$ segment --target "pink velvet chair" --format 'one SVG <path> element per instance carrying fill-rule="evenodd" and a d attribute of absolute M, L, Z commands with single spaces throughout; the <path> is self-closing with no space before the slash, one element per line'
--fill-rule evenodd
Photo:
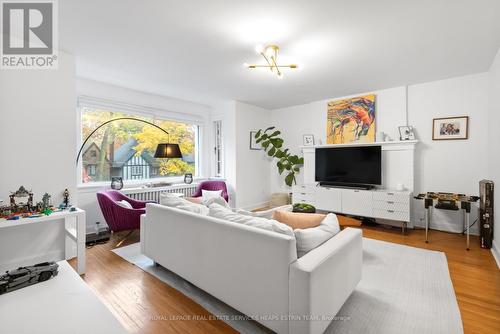
<path fill-rule="evenodd" d="M 126 196 L 118 191 L 112 190 L 108 190 L 106 191 L 102 191 L 97 193 L 98 202 L 107 224 L 112 232 L 117 232 L 127 230 L 132 230 L 139 229 L 140 225 L 140 215 L 145 213 L 145 207 L 147 202 L 135 200 Z M 120 206 L 117 202 L 123 200 L 125 200 L 130 203 L 133 208 L 132 209 Z"/>
<path fill-rule="evenodd" d="M 229 197 L 226 184 L 225 181 L 211 180 L 207 180 L 209 181 L 204 181 L 199 184 L 195 192 L 191 197 L 201 197 L 202 195 L 202 190 L 215 191 L 222 190 L 221 197 L 222 197 L 227 201 L 225 202 L 229 202 Z"/>

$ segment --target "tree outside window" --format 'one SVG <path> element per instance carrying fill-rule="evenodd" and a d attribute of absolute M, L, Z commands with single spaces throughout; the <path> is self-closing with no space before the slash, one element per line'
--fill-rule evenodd
<path fill-rule="evenodd" d="M 141 122 L 130 120 L 124 120 L 111 123 L 96 132 L 89 141 L 82 151 L 82 183 L 105 181 L 110 181 L 112 176 L 121 176 L 124 180 L 131 179 L 145 179 L 180 176 L 189 173 L 196 174 L 197 141 L 199 126 L 163 119 L 155 119 L 88 107 L 81 107 L 81 120 L 82 138 L 85 139 L 93 130 L 106 121 L 121 117 L 134 117 L 153 123 L 170 133 L 170 136 L 152 126 Z M 178 143 L 184 159 L 154 159 L 154 153 L 158 144 L 167 142 Z"/>

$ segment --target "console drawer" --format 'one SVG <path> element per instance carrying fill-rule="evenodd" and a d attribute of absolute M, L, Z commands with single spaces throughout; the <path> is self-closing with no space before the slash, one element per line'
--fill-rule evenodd
<path fill-rule="evenodd" d="M 402 192 L 380 191 L 374 191 L 373 194 L 373 200 L 376 201 L 393 202 L 410 204 L 410 194 L 406 192 Z"/>
<path fill-rule="evenodd" d="M 373 204 L 374 209 L 389 210 L 395 211 L 406 212 L 410 210 L 409 203 L 404 203 L 392 201 L 383 201 L 375 200 L 374 199 Z"/>
<path fill-rule="evenodd" d="M 400 211 L 396 211 L 389 209 L 382 209 L 374 208 L 373 211 L 373 217 L 376 218 L 387 219 L 391 220 L 404 221 L 409 222 L 410 220 L 410 214 L 408 211 L 404 212 Z"/>
<path fill-rule="evenodd" d="M 311 203 L 315 201 L 315 196 L 312 194 L 302 193 L 298 193 L 294 192 L 292 196 L 293 202 L 294 203 L 306 203 L 313 204 Z"/>
<path fill-rule="evenodd" d="M 317 187 L 313 184 L 307 184 L 305 185 L 296 185 L 292 187 L 292 191 L 295 196 L 296 193 L 305 194 L 314 194 L 316 190 Z"/>

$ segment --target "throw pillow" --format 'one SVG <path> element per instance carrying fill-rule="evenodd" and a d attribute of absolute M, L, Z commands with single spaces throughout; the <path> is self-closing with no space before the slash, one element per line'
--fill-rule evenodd
<path fill-rule="evenodd" d="M 129 209 L 133 209 L 133 207 L 129 202 L 125 200 L 121 200 L 121 201 L 116 202 L 119 206 Z"/>
<path fill-rule="evenodd" d="M 311 228 L 319 226 L 326 216 L 325 214 L 307 213 L 288 212 L 286 211 L 279 210 L 274 212 L 273 217 L 276 220 L 291 227 L 293 229 L 304 229 Z"/>
<path fill-rule="evenodd" d="M 207 200 L 211 198 L 217 197 L 221 197 L 222 191 L 223 190 L 212 191 L 206 190 L 202 190 L 202 197 L 203 201 Z"/>
<path fill-rule="evenodd" d="M 329 213 L 323 220 L 319 226 L 312 228 L 301 229 L 297 229 L 294 231 L 296 240 L 297 248 L 297 256 L 300 257 L 306 254 L 313 249 L 319 246 L 340 232 L 340 228 L 338 220 L 335 214 Z"/>
<path fill-rule="evenodd" d="M 294 237 L 294 232 L 290 227 L 275 220 L 238 214 L 227 208 L 215 203 L 214 203 L 209 206 L 209 216 L 216 218 L 246 225 L 291 236 Z"/>
<path fill-rule="evenodd" d="M 168 193 L 160 194 L 160 204 L 166 206 L 173 207 L 192 212 L 203 215 L 208 215 L 208 209 L 205 205 L 193 203 L 185 199 Z"/>

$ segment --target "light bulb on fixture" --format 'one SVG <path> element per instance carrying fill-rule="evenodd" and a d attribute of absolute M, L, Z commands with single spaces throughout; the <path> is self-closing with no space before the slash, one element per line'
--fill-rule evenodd
<path fill-rule="evenodd" d="M 265 55 L 270 58 L 273 57 L 275 57 L 277 52 L 277 48 L 271 47 L 273 46 L 268 46 L 265 50 Z"/>
<path fill-rule="evenodd" d="M 241 65 L 245 68 L 250 68 L 250 65 L 248 63 L 244 63 Z"/>
<path fill-rule="evenodd" d="M 264 46 L 261 44 L 260 44 L 256 46 L 255 49 L 256 53 L 260 54 L 264 52 Z"/>
<path fill-rule="evenodd" d="M 283 79 L 283 75 L 280 71 L 280 73 L 278 73 L 277 77 L 279 80 Z"/>

